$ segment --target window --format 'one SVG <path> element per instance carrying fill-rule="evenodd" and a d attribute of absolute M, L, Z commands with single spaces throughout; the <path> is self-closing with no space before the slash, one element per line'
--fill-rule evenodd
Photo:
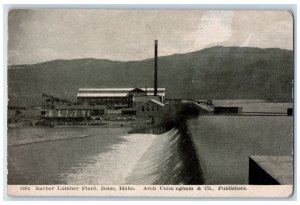
<path fill-rule="evenodd" d="M 144 106 L 142 106 L 142 112 L 144 112 Z"/>

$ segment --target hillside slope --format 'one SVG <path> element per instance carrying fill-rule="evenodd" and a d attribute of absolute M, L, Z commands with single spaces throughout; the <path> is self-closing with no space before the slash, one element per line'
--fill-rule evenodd
<path fill-rule="evenodd" d="M 159 87 L 165 87 L 167 92 L 167 98 L 222 99 L 257 99 L 280 100 L 290 100 L 292 95 L 293 63 L 293 52 L 291 51 L 273 48 L 269 49 L 234 47 L 213 47 L 190 53 L 159 57 L 158 63 Z M 77 59 L 73 60 L 57 60 L 31 65 L 13 65 L 8 68 L 8 95 L 11 105 L 29 105 L 40 106 L 41 102 L 41 92 L 71 100 L 76 101 L 76 95 L 79 88 L 132 87 L 153 87 L 153 59 L 149 59 L 141 61 L 136 61 L 122 62 L 99 59 Z"/>

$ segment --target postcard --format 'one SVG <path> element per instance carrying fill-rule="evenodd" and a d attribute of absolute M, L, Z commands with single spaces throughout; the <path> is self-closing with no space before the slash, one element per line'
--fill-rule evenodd
<path fill-rule="evenodd" d="M 113 196 L 174 197 L 290 197 L 293 193 L 293 105 L 294 70 L 293 35 L 293 13 L 287 10 L 137 10 L 93 9 L 11 9 L 8 14 L 8 64 L 7 151 L 7 188 L 9 196 Z"/>

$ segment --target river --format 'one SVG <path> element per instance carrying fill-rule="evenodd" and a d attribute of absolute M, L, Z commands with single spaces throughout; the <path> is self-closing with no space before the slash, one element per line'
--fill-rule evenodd
<path fill-rule="evenodd" d="M 195 148 L 196 153 L 190 153 L 190 144 L 181 147 L 186 133 L 182 133 L 175 129 L 161 135 L 145 134 L 127 134 L 129 128 L 71 127 L 60 128 L 24 127 L 8 128 L 8 184 L 149 184 L 157 184 L 161 183 L 182 184 L 186 180 L 190 180 L 197 172 L 193 171 L 199 167 L 195 166 L 195 159 L 191 160 L 195 154 L 199 160 L 205 184 L 248 184 L 248 161 L 250 155 L 292 155 L 293 140 L 292 131 L 293 124 L 291 116 L 200 116 L 196 119 L 191 119 L 187 121 L 188 132 Z M 244 105 L 246 111 L 252 112 L 259 108 L 259 111 L 282 112 L 286 111 L 287 104 L 252 104 Z M 41 142 L 38 138 L 46 138 L 51 140 Z M 22 145 L 14 142 L 27 142 Z M 196 176 L 195 182 L 199 181 Z M 75 136 L 84 136 L 79 138 Z"/>

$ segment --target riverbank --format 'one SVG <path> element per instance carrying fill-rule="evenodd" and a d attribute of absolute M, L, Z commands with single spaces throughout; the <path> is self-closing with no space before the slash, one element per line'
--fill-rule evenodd
<path fill-rule="evenodd" d="M 81 127 L 112 127 L 110 128 L 116 127 L 114 128 L 123 127 L 132 127 L 132 126 L 134 123 L 134 121 L 104 121 L 106 120 L 100 121 L 80 122 L 76 123 L 60 122 L 49 122 L 39 121 L 35 120 L 35 121 L 20 122 L 8 123 L 8 128 L 28 127 L 68 127 L 72 128 Z M 40 122 L 45 122 L 43 123 Z"/>

